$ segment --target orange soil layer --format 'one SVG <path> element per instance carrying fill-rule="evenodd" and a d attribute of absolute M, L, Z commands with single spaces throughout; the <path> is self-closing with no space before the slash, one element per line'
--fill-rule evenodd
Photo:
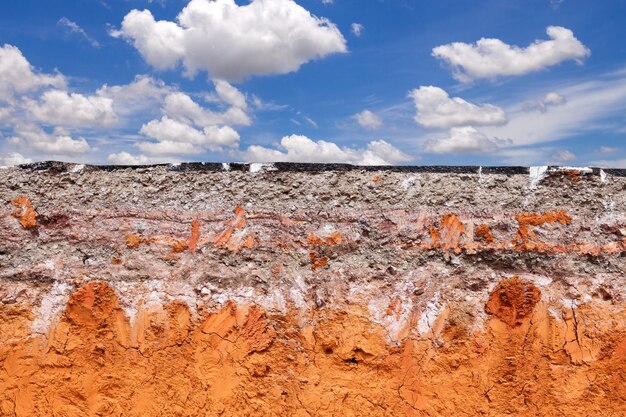
<path fill-rule="evenodd" d="M 599 306 L 563 310 L 559 319 L 553 318 L 540 300 L 541 292 L 529 283 L 514 279 L 502 282 L 494 290 L 485 308 L 490 315 L 483 331 L 470 334 L 467 313 L 449 308 L 438 318 L 428 339 L 408 335 L 400 345 L 389 344 L 383 329 L 368 320 L 366 310 L 356 307 L 347 311 L 318 310 L 311 312 L 269 316 L 257 307 L 229 304 L 218 312 L 201 314 L 202 319 L 194 320 L 186 304 L 172 303 L 159 310 L 140 310 L 131 324 L 120 308 L 114 291 L 106 282 L 91 282 L 78 289 L 71 297 L 63 314 L 46 337 L 29 335 L 32 314 L 26 306 L 0 304 L 0 416 L 439 416 L 621 416 L 626 415 L 626 316 L 611 316 Z"/>

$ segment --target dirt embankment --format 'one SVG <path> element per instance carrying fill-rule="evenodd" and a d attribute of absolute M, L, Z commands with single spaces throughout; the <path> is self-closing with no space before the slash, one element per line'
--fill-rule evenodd
<path fill-rule="evenodd" d="M 338 416 L 597 416 L 626 415 L 626 315 L 624 295 L 626 256 L 626 180 L 618 173 L 548 170 L 542 178 L 530 178 L 524 169 L 443 169 L 367 170 L 342 166 L 324 167 L 254 166 L 251 173 L 231 167 L 192 165 L 103 170 L 87 166 L 54 164 L 0 170 L 0 415 L 15 416 Z"/>

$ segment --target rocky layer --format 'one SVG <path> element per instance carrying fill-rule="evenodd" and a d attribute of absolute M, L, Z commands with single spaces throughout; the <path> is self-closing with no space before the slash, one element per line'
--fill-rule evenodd
<path fill-rule="evenodd" d="M 330 416 L 591 415 L 622 416 L 626 411 L 626 315 L 624 298 L 626 233 L 626 180 L 619 171 L 547 168 L 455 168 L 403 167 L 366 169 L 344 166 L 242 165 L 191 165 L 125 168 L 48 163 L 0 170 L 0 363 L 0 415 L 232 416 L 263 415 Z"/>

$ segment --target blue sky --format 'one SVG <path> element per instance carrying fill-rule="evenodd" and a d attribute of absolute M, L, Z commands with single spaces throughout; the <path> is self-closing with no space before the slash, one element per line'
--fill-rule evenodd
<path fill-rule="evenodd" d="M 626 167 L 626 153 L 622 144 L 626 134 L 626 4 L 622 1 L 529 0 L 522 2 L 485 1 L 333 0 L 257 0 L 251 1 L 211 0 L 23 0 L 4 4 L 0 24 L 0 166 L 49 159 L 93 163 L 141 163 L 191 161 L 266 161 L 345 162 L 358 164 L 587 165 Z"/>

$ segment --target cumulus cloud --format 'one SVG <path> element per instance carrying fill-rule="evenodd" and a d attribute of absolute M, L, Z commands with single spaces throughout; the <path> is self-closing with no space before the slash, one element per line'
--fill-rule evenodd
<path fill-rule="evenodd" d="M 87 96 L 80 94 L 57 90 L 50 90 L 43 93 L 39 102 L 28 100 L 25 108 L 39 121 L 55 125 L 68 126 L 109 126 L 117 123 L 117 117 L 113 109 L 113 99 L 99 96 Z"/>
<path fill-rule="evenodd" d="M 243 110 L 247 110 L 247 104 L 246 100 L 245 95 L 236 88 L 226 81 L 220 80 L 216 80 L 214 81 L 216 92 L 220 99 L 234 107 L 239 108 Z"/>
<path fill-rule="evenodd" d="M 253 162 L 298 162 L 321 163 L 349 163 L 361 165 L 388 165 L 396 163 L 409 161 L 414 159 L 383 140 L 373 141 L 368 144 L 366 148 L 359 148 L 341 147 L 334 143 L 321 140 L 315 141 L 305 136 L 299 135 L 284 136 L 280 143 L 280 149 L 274 149 L 253 145 L 239 155 L 246 160 Z"/>
<path fill-rule="evenodd" d="M 155 109 L 159 109 L 166 95 L 172 92 L 173 88 L 166 85 L 163 81 L 155 79 L 146 75 L 137 75 L 133 81 L 128 84 L 110 86 L 105 84 L 96 91 L 97 96 L 111 99 L 114 112 L 119 116 L 129 117 L 139 113 L 150 112 Z"/>
<path fill-rule="evenodd" d="M 440 88 L 432 86 L 423 86 L 410 92 L 409 96 L 413 98 L 417 112 L 415 117 L 415 121 L 422 126 L 430 128 L 444 128 L 471 125 L 481 126 L 488 125 L 501 125 L 507 122 L 506 113 L 500 108 L 490 104 L 481 104 L 479 105 L 468 102 L 458 97 L 451 98 L 446 91 Z"/>
<path fill-rule="evenodd" d="M 142 165 L 149 164 L 150 160 L 147 156 L 141 155 L 133 155 L 125 151 L 115 153 L 108 155 L 107 160 L 111 163 L 115 165 Z"/>
<path fill-rule="evenodd" d="M 51 135 L 38 126 L 33 124 L 27 124 L 25 125 L 19 125 L 14 129 L 15 135 L 8 139 L 9 143 L 34 151 L 52 155 L 76 156 L 88 152 L 91 148 L 85 139 L 81 137 L 74 140 L 65 130 L 56 127 Z"/>
<path fill-rule="evenodd" d="M 380 128 L 382 125 L 382 118 L 376 114 L 368 110 L 363 110 L 363 111 L 354 115 L 353 117 L 357 122 L 360 126 L 370 130 L 374 130 Z"/>
<path fill-rule="evenodd" d="M 246 95 L 225 80 L 214 80 L 215 91 L 203 97 L 212 107 L 207 108 L 179 89 L 146 75 L 138 75 L 130 84 L 109 86 L 105 84 L 93 94 L 84 94 L 67 91 L 62 75 L 52 76 L 36 73 L 27 61 L 16 48 L 5 46 L 2 50 L 0 68 L 7 77 L 0 80 L 4 85 L 5 97 L 12 98 L 0 106 L 0 120 L 6 124 L 7 145 L 39 155 L 77 156 L 92 150 L 91 146 L 79 133 L 101 128 L 99 142 L 110 143 L 109 134 L 104 128 L 123 128 L 124 132 L 115 136 L 125 137 L 135 142 L 135 147 L 150 156 L 136 156 L 124 151 L 110 154 L 113 161 L 138 163 L 144 161 L 171 160 L 170 156 L 195 155 L 209 151 L 224 152 L 238 147 L 239 135 L 232 126 L 246 126 L 252 124 Z M 8 67 L 16 62 L 24 72 L 24 77 L 33 79 L 28 83 L 20 84 L 21 80 Z M 136 128 L 143 139 L 125 132 L 130 127 Z"/>
<path fill-rule="evenodd" d="M 65 17 L 63 17 L 56 23 L 59 25 L 66 28 L 69 32 L 75 34 L 79 35 L 82 39 L 86 40 L 91 46 L 95 48 L 99 48 L 100 46 L 99 42 L 93 38 L 88 35 L 83 28 L 78 25 L 77 23 L 72 21 Z"/>
<path fill-rule="evenodd" d="M 182 62 L 187 75 L 193 76 L 199 71 L 207 71 L 212 79 L 239 80 L 256 75 L 284 74 L 295 71 L 306 62 L 335 53 L 347 52 L 346 41 L 335 25 L 326 19 L 313 16 L 310 12 L 291 0 L 255 0 L 240 6 L 233 0 L 191 0 L 178 16 L 176 22 L 166 21 L 156 21 L 150 11 L 133 10 L 125 16 L 120 29 L 111 32 L 111 36 L 124 38 L 131 42 L 149 64 L 158 69 L 172 69 Z"/>
<path fill-rule="evenodd" d="M 142 126 L 140 133 L 150 138 L 156 139 L 159 142 L 144 142 L 137 144 L 138 148 L 147 153 L 158 155 L 177 155 L 198 154 L 207 150 L 214 151 L 218 151 L 225 147 L 236 147 L 239 140 L 239 134 L 229 126 L 218 127 L 213 125 L 205 127 L 203 130 L 199 130 L 183 122 L 171 119 L 164 115 L 160 120 L 153 120 Z"/>
<path fill-rule="evenodd" d="M 18 48 L 11 45 L 6 44 L 0 48 L 0 101 L 11 102 L 16 94 L 21 94 L 45 87 L 65 88 L 66 83 L 64 77 L 59 74 L 46 74 L 36 71 L 26 59 Z"/>
<path fill-rule="evenodd" d="M 435 153 L 475 154 L 482 153 L 491 152 L 497 149 L 497 145 L 496 141 L 489 139 L 485 134 L 470 126 L 458 127 L 450 129 L 449 137 L 427 141 L 425 147 L 427 151 Z"/>
<path fill-rule="evenodd" d="M 164 113 L 172 117 L 183 120 L 192 122 L 199 126 L 218 124 L 250 125 L 251 121 L 248 115 L 242 108 L 236 107 L 230 107 L 223 112 L 216 112 L 202 107 L 189 96 L 181 92 L 175 92 L 166 96 L 163 107 Z"/>
<path fill-rule="evenodd" d="M 435 47 L 432 52 L 433 56 L 442 60 L 452 67 L 454 78 L 462 82 L 468 82 L 476 79 L 520 75 L 539 70 L 570 60 L 580 62 L 590 54 L 590 50 L 581 43 L 568 28 L 556 26 L 549 26 L 546 31 L 551 40 L 538 40 L 525 48 L 509 45 L 498 39 L 488 38 L 482 38 L 474 44 L 456 42 Z"/>
<path fill-rule="evenodd" d="M 353 34 L 357 37 L 360 37 L 364 29 L 364 27 L 362 24 L 358 23 L 352 23 L 351 26 L 351 30 Z"/>
<path fill-rule="evenodd" d="M 145 141 L 135 144 L 141 151 L 150 155 L 163 157 L 172 156 L 195 155 L 208 151 L 215 151 L 219 152 L 237 147 L 239 140 L 239 134 L 231 126 L 251 124 L 251 120 L 247 113 L 248 105 L 246 96 L 236 88 L 224 80 L 215 80 L 215 93 L 208 94 L 205 99 L 218 107 L 220 111 L 215 111 L 202 106 L 188 95 L 180 91 L 171 91 L 163 98 L 161 109 L 162 116 L 143 124 L 139 132 L 143 136 L 156 141 Z"/>
<path fill-rule="evenodd" d="M 4 154 L 0 154 L 0 166 L 5 167 L 12 166 L 29 163 L 34 161 L 30 158 L 25 157 L 19 153 L 14 152 L 12 153 Z"/>

